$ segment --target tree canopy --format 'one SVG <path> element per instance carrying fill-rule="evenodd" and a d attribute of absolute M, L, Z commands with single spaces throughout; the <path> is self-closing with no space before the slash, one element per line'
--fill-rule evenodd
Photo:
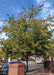
<path fill-rule="evenodd" d="M 36 15 L 38 14 L 38 11 L 39 13 L 42 9 L 43 5 L 42 5 L 38 7 L 34 7 L 32 4 L 32 6 L 27 8 L 23 8 L 23 12 L 20 13 L 18 18 L 16 19 L 18 20 L 15 20 L 13 14 L 12 16 L 8 15 L 9 17 L 9 21 L 8 19 L 6 25 L 3 25 L 2 30 L 1 28 L 0 32 L 5 32 L 8 37 L 6 40 L 3 39 L 0 41 L 1 43 L 2 46 L 3 44 L 2 49 L 5 53 L 6 57 L 11 56 L 13 58 L 17 58 L 21 56 L 22 58 L 22 54 L 26 57 L 30 55 L 35 54 L 38 56 L 44 56 L 45 57 L 50 55 L 50 51 L 48 50 L 50 50 L 50 46 L 51 44 L 49 40 L 49 38 L 50 40 L 52 35 L 53 29 L 49 29 L 51 28 L 52 25 L 53 27 L 52 21 L 53 23 L 54 16 L 52 17 L 50 17 L 50 15 L 46 18 L 48 19 L 42 19 L 44 18 L 39 19 L 38 20 Z"/>

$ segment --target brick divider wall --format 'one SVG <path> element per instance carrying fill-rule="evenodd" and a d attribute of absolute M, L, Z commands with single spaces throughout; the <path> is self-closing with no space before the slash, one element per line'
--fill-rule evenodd
<path fill-rule="evenodd" d="M 26 65 L 22 64 L 9 64 L 9 66 L 8 75 L 24 75 L 24 66 Z"/>

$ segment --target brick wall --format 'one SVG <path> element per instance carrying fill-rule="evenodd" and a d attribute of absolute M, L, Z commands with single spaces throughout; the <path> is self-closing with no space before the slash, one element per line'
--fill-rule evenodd
<path fill-rule="evenodd" d="M 24 75 L 24 64 L 10 64 L 9 66 L 8 75 Z"/>

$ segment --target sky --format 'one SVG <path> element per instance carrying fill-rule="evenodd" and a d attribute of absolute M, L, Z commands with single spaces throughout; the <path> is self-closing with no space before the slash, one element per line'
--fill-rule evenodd
<path fill-rule="evenodd" d="M 25 7 L 33 5 L 32 4 L 36 7 L 41 6 L 39 5 L 44 4 L 43 9 L 38 15 L 38 18 L 42 18 L 41 17 L 45 19 L 48 15 L 49 13 L 52 17 L 54 14 L 54 0 L 0 0 L 0 20 L 7 20 L 8 18 L 7 14 L 12 15 L 13 13 L 16 20 L 18 16 L 18 14 L 22 11 L 22 7 Z M 6 38 L 5 33 L 2 33 L 0 36 L 0 38 L 5 38 L 6 40 L 7 36 Z M 4 22 L 0 21 L 0 29 L 2 27 L 3 23 Z M 54 30 L 54 27 L 52 27 L 53 28 Z M 54 37 L 54 32 L 53 35 Z"/>

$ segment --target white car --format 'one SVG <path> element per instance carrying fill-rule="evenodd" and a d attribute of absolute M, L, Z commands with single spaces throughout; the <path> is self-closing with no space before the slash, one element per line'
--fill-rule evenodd
<path fill-rule="evenodd" d="M 36 59 L 36 63 L 42 63 L 42 60 L 38 59 Z"/>

